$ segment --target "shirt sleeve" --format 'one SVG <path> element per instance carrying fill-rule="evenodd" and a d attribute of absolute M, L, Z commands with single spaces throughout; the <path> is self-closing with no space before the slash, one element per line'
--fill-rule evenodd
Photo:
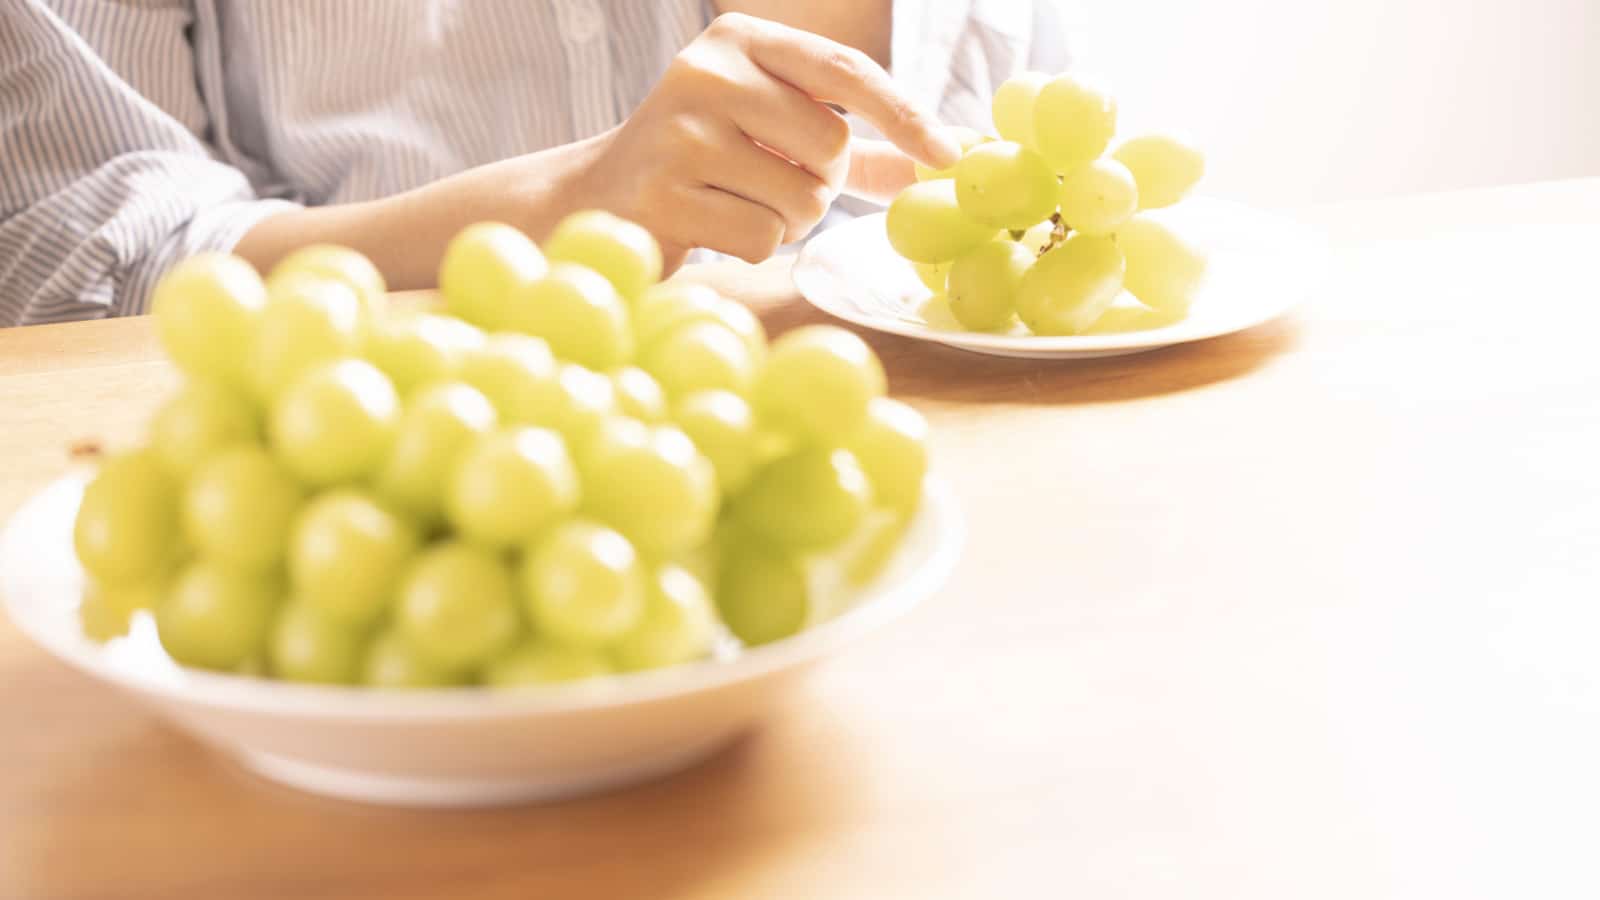
<path fill-rule="evenodd" d="M 244 173 L 218 160 L 206 140 L 208 117 L 196 83 L 193 51 L 187 36 L 193 15 L 184 0 L 9 0 L 0 7 L 0 140 L 0 326 L 143 313 L 155 281 L 175 261 L 204 250 L 230 250 L 259 220 L 295 205 L 257 197 Z"/>

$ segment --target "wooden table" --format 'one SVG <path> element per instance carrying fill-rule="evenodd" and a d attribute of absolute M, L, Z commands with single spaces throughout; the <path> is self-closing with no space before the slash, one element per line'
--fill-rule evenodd
<path fill-rule="evenodd" d="M 818 671 L 798 701 L 728 753 L 657 785 L 557 806 L 482 812 L 395 811 L 320 800 L 257 781 L 128 702 L 49 659 L 0 622 L 0 898 L 871 898 L 1555 898 L 1596 896 L 1600 809 L 1600 283 L 1600 179 L 1352 205 L 1305 213 L 1336 242 L 1338 265 L 1316 301 L 1294 317 L 1250 332 L 1146 356 L 1062 365 L 988 359 L 890 338 L 874 338 L 898 392 L 933 420 L 938 468 L 956 484 L 970 518 L 970 546 L 953 584 L 901 627 Z M 0 514 L 65 465 L 64 447 L 80 436 L 128 437 L 172 381 L 142 320 L 0 331 Z M 775 331 L 819 317 L 791 295 L 782 265 L 711 273 L 762 310 Z"/>

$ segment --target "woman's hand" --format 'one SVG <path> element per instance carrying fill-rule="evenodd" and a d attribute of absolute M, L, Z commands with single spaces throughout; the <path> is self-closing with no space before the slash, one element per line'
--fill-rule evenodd
<path fill-rule="evenodd" d="M 814 228 L 843 189 L 880 196 L 911 176 L 909 160 L 879 142 L 852 142 L 848 125 L 835 106 L 859 115 L 907 154 L 935 167 L 954 163 L 960 150 L 931 117 L 900 93 L 885 71 L 862 52 L 806 32 L 747 15 L 722 15 L 676 58 L 656 87 L 627 122 L 600 138 L 576 183 L 579 204 L 605 208 L 640 223 L 656 234 L 673 266 L 693 247 L 706 247 L 753 262 L 767 258 L 781 244 L 802 238 Z"/>

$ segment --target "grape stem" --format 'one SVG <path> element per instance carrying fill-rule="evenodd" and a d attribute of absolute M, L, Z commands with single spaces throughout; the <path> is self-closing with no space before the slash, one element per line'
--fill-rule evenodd
<path fill-rule="evenodd" d="M 1071 230 L 1063 221 L 1059 212 L 1051 214 L 1050 221 L 1053 226 L 1048 242 L 1039 250 L 1038 257 L 1042 257 L 1064 241 Z"/>

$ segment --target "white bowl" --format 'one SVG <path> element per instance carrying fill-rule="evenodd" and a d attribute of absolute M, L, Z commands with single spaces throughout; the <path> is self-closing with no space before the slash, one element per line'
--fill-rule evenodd
<path fill-rule="evenodd" d="M 1168 222 L 1208 252 L 1208 271 L 1185 319 L 1158 327 L 1142 327 L 1137 302 L 1125 294 L 1117 303 L 1124 312 L 1111 314 L 1086 335 L 1037 337 L 1018 324 L 1007 333 L 966 332 L 947 314 L 930 313 L 926 306 L 933 294 L 918 278 L 911 264 L 893 252 L 885 233 L 883 213 L 862 217 L 821 233 L 803 248 L 792 272 L 797 290 L 813 305 L 830 314 L 866 328 L 942 344 L 977 353 L 1010 357 L 1064 359 L 1127 355 L 1236 332 L 1274 319 L 1304 300 L 1319 285 L 1327 260 L 1326 243 L 1290 220 L 1244 206 L 1208 198 L 1194 198 L 1150 215 Z"/>
<path fill-rule="evenodd" d="M 0 535 L 0 588 L 8 615 L 23 633 L 57 657 L 140 698 L 201 739 L 237 756 L 245 765 L 267 777 L 309 791 L 371 802 L 439 806 L 487 805 L 565 797 L 643 781 L 681 769 L 719 749 L 767 713 L 809 665 L 902 615 L 946 582 L 959 555 L 964 532 L 954 496 L 940 481 L 930 479 L 925 501 L 896 555 L 874 582 L 845 598 L 837 615 L 789 639 L 743 652 L 733 658 L 586 682 L 506 692 L 467 688 L 407 692 L 299 685 L 198 671 L 177 666 L 162 652 L 149 616 L 140 616 L 129 636 L 101 646 L 83 635 L 76 615 L 84 577 L 72 550 L 71 531 L 87 475 L 63 477 L 27 501 Z"/>

